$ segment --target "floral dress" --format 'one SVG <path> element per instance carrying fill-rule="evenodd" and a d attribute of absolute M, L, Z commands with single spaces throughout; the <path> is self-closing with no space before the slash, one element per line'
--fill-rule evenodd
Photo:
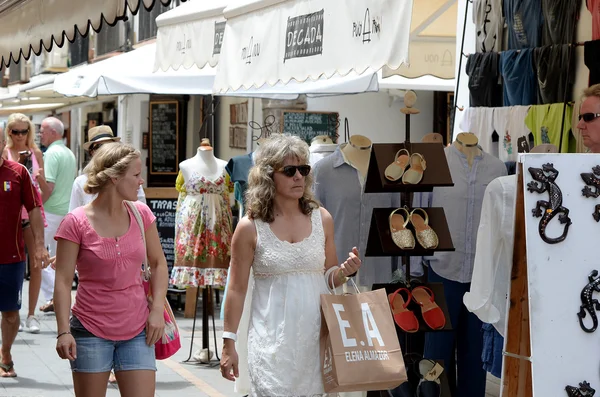
<path fill-rule="evenodd" d="M 177 178 L 176 187 L 179 193 L 175 222 L 175 262 L 169 282 L 179 288 L 212 286 L 219 287 L 225 286 L 230 256 L 230 249 L 232 233 L 232 216 L 229 201 L 229 194 L 233 192 L 233 185 L 227 173 L 224 169 L 222 174 L 216 180 L 211 180 L 197 173 L 193 174 L 188 181 L 184 180 L 181 170 Z"/>

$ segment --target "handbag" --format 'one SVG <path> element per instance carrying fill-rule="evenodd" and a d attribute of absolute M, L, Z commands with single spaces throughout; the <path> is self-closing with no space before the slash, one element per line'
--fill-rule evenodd
<path fill-rule="evenodd" d="M 172 356 L 181 348 L 181 343 L 180 332 L 172 310 L 168 301 L 165 296 L 164 311 L 165 328 L 162 337 L 155 343 L 155 356 L 157 360 L 163 360 Z M 144 289 L 149 301 L 152 302 L 152 295 L 150 285 L 151 273 L 148 264 L 147 251 L 145 251 L 145 256 L 142 268 L 141 276 Z M 136 219 L 142 235 L 145 248 L 146 242 L 144 226 L 139 211 L 133 202 L 129 201 L 125 201 Z"/>

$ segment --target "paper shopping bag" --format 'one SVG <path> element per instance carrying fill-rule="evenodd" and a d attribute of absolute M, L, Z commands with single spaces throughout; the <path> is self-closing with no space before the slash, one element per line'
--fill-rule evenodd
<path fill-rule="evenodd" d="M 322 294 L 320 298 L 322 318 L 320 345 L 323 384 L 326 393 L 393 389 L 407 380 L 404 361 L 387 297 L 384 288 L 375 291 L 351 295 L 338 295 Z"/>

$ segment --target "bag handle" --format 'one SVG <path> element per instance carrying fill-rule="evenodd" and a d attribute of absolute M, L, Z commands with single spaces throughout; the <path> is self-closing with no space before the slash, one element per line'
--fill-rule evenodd
<path fill-rule="evenodd" d="M 135 218 L 138 224 L 139 228 L 141 232 L 144 245 L 144 250 L 145 254 L 142 269 L 142 274 L 143 280 L 147 282 L 150 281 L 151 276 L 150 271 L 148 264 L 147 249 L 144 226 L 140 213 L 134 203 L 130 201 L 125 200 L 126 205 L 129 207 Z"/>
<path fill-rule="evenodd" d="M 324 276 L 328 290 L 332 295 L 337 295 L 333 277 L 333 273 L 336 269 L 340 269 L 339 268 L 338 266 L 332 266 L 326 271 Z M 360 294 L 361 292 L 358 288 L 353 279 L 354 278 L 348 278 L 348 281 L 352 283 L 357 294 Z"/>

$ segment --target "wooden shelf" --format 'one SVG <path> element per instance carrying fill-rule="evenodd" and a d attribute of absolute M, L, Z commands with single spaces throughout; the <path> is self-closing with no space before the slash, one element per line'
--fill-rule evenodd
<path fill-rule="evenodd" d="M 438 143 L 409 143 L 405 145 L 404 143 L 390 143 L 388 144 L 373 144 L 365 186 L 365 193 L 404 192 L 431 192 L 434 187 L 443 187 L 454 186 L 444 151 L 444 147 Z M 427 167 L 424 172 L 422 182 L 416 185 L 409 185 L 403 184 L 401 180 L 394 182 L 390 181 L 385 178 L 385 170 L 394 160 L 397 151 L 406 147 L 410 153 L 418 153 L 422 154 L 426 161 Z"/>
<path fill-rule="evenodd" d="M 438 234 L 439 244 L 435 250 L 426 250 L 416 241 L 415 248 L 411 250 L 402 250 L 392 240 L 388 217 L 395 208 L 374 208 L 372 215 L 365 256 L 430 256 L 437 251 L 455 251 L 443 207 L 428 207 L 423 209 L 427 212 L 429 219 L 429 226 Z M 406 227 L 414 233 L 414 228 L 410 222 Z"/>
<path fill-rule="evenodd" d="M 435 301 L 443 312 L 446 319 L 446 323 L 444 328 L 439 330 L 433 330 L 424 322 L 419 305 L 412 300 L 407 308 L 415 313 L 415 315 L 419 322 L 419 332 L 440 332 L 453 330 L 444 293 L 444 287 L 442 283 L 427 283 L 423 285 L 429 288 L 433 291 Z M 385 289 L 388 295 L 400 288 L 405 288 L 404 284 L 373 284 L 372 290 L 381 289 L 381 288 Z M 396 328 L 399 335 L 406 334 L 396 324 Z"/>

